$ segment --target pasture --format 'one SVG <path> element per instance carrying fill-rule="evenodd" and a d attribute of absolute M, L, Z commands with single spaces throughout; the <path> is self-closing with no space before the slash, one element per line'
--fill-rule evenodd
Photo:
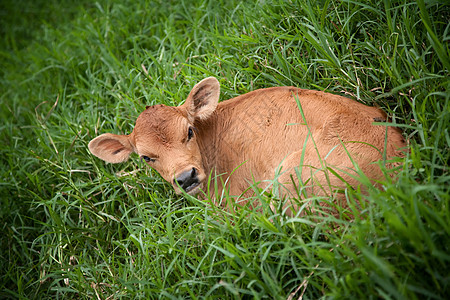
<path fill-rule="evenodd" d="M 351 299 L 445 299 L 450 292 L 450 208 L 448 163 L 450 159 L 449 54 L 450 8 L 445 1 L 332 0 L 254 1 L 210 0 L 150 1 L 75 1 L 6 1 L 0 2 L 0 142 L 0 277 L 0 298 L 29 299 L 58 299 L 62 298 L 125 299 L 309 299 L 328 298 Z M 293 218 L 269 209 L 277 195 L 261 192 L 254 197 L 262 204 L 257 211 L 235 202 L 226 196 L 222 199 L 235 211 L 228 211 L 213 205 L 213 199 L 201 200 L 188 195 L 176 195 L 171 186 L 135 155 L 126 163 L 106 164 L 88 151 L 88 141 L 102 133 L 129 134 L 138 114 L 148 105 L 161 103 L 174 106 L 183 103 L 194 84 L 209 76 L 218 77 L 221 87 L 220 101 L 261 88 L 287 86 L 320 90 L 355 99 L 362 103 L 382 108 L 390 117 L 389 122 L 402 129 L 410 151 L 395 175 L 380 162 L 386 174 L 378 190 L 361 174 L 361 190 L 346 190 L 347 208 L 337 208 L 338 215 L 318 214 L 320 202 L 332 203 L 332 199 L 308 194 L 308 204 L 315 209 Z"/>

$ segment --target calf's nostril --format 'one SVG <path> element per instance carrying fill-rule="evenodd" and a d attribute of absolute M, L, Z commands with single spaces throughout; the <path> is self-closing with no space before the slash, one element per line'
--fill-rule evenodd
<path fill-rule="evenodd" d="M 199 181 L 197 176 L 198 172 L 196 168 L 193 168 L 180 174 L 174 179 L 174 184 L 179 186 L 187 192 L 192 189 L 199 184 Z"/>

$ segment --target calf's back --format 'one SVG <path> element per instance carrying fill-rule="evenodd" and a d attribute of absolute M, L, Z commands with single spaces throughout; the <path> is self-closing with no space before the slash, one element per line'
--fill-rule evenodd
<path fill-rule="evenodd" d="M 214 170 L 216 174 L 224 174 L 232 195 L 239 195 L 249 186 L 249 182 L 274 178 L 276 168 L 280 167 L 287 185 L 295 167 L 302 167 L 304 174 L 302 180 L 312 186 L 320 185 L 330 192 L 330 188 L 342 188 L 348 185 L 328 172 L 326 168 L 332 168 L 351 185 L 357 185 L 358 181 L 352 177 L 356 163 L 369 178 L 377 179 L 382 176 L 381 171 L 375 162 L 386 157 L 402 156 L 400 149 L 405 146 L 401 133 L 397 128 L 376 125 L 372 123 L 386 121 L 386 115 L 379 109 L 367 106 L 347 98 L 318 91 L 307 90 L 291 87 L 277 87 L 254 91 L 220 103 L 212 117 L 195 123 L 199 133 L 199 143 L 203 158 L 205 169 L 209 171 Z M 323 192 L 323 188 L 319 188 L 315 190 Z"/>

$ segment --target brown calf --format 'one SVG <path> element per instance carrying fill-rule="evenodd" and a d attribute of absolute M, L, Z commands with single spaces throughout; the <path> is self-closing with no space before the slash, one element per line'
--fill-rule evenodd
<path fill-rule="evenodd" d="M 359 185 L 354 175 L 356 166 L 372 179 L 378 179 L 383 175 L 375 162 L 385 157 L 403 156 L 400 150 L 405 145 L 401 132 L 395 128 L 372 124 L 386 119 L 385 113 L 376 108 L 367 106 L 347 98 L 318 91 L 306 90 L 293 87 L 278 87 L 257 90 L 218 104 L 220 88 L 218 80 L 210 76 L 195 85 L 184 104 L 178 107 L 159 105 L 148 107 L 137 119 L 133 132 L 128 135 L 103 134 L 89 142 L 89 149 L 96 156 L 110 163 L 125 162 L 134 151 L 153 168 L 180 193 L 180 187 L 189 194 L 193 195 L 206 188 L 205 184 L 210 174 L 219 178 L 219 192 L 223 187 L 224 182 L 231 195 L 239 195 L 245 192 L 250 183 L 273 179 L 277 169 L 282 172 L 279 182 L 292 184 L 288 189 L 293 193 L 292 176 L 296 179 L 296 185 L 318 194 L 331 194 L 334 189 Z"/>

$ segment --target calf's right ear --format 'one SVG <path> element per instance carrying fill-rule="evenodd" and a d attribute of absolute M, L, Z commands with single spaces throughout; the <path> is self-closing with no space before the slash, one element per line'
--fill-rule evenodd
<path fill-rule="evenodd" d="M 130 154 L 134 152 L 134 149 L 131 143 L 128 135 L 118 135 L 107 133 L 99 136 L 90 141 L 88 147 L 92 154 L 105 161 L 111 163 L 120 163 L 125 161 L 129 159 Z"/>
<path fill-rule="evenodd" d="M 215 77 L 209 77 L 204 79 L 195 85 L 191 91 L 188 97 L 183 106 L 188 114 L 189 118 L 193 119 L 197 119 L 204 120 L 211 116 L 211 115 L 217 107 L 220 93 L 220 85 L 218 81 Z"/>

